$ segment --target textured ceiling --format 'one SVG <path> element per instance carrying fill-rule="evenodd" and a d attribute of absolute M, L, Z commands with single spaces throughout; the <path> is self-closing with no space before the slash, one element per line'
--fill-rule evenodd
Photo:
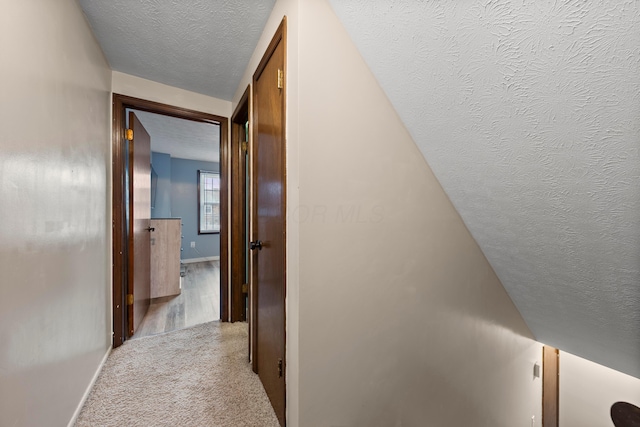
<path fill-rule="evenodd" d="M 198 122 L 135 110 L 128 110 L 134 112 L 151 137 L 151 151 L 169 154 L 174 158 L 201 160 L 219 163 L 220 129 L 218 125 Z"/>
<path fill-rule="evenodd" d="M 107 58 L 112 69 L 169 85 L 227 100 L 231 100 L 276 0 L 252 0 L 242 1 L 220 0 L 109 0 L 78 0 Z"/>
<path fill-rule="evenodd" d="M 640 378 L 640 2 L 615 0 L 473 0 L 463 2 L 399 0 L 330 0 L 334 8 L 467 225 L 538 340 Z"/>

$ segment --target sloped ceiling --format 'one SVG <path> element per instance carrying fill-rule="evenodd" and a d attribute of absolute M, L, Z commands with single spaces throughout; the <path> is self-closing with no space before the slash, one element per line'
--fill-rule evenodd
<path fill-rule="evenodd" d="M 640 5 L 639 1 L 606 0 L 477 0 L 461 2 L 398 0 L 329 0 L 380 83 L 537 339 L 538 340 L 640 378 Z"/>
<path fill-rule="evenodd" d="M 78 0 L 112 69 L 176 87 L 227 100 L 231 100 L 276 0 L 255 0 L 243 1 L 221 0 L 142 0 L 138 1 L 122 0 Z"/>

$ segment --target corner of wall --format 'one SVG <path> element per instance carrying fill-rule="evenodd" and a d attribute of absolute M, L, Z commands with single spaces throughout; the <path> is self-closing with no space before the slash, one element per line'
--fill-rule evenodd
<path fill-rule="evenodd" d="M 88 385 L 69 422 L 67 427 L 73 427 L 75 424 L 82 410 L 82 409 L 90 394 L 112 350 L 112 346 L 110 345 L 105 353 Z"/>

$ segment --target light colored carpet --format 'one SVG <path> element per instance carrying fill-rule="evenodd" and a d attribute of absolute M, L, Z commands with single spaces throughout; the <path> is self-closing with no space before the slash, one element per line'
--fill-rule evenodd
<path fill-rule="evenodd" d="M 279 427 L 278 421 L 257 375 L 253 373 L 247 359 L 247 323 L 224 323 L 216 321 L 173 332 L 128 341 L 111 353 L 76 422 L 75 427 L 94 426 L 106 427 L 111 426 L 179 426 L 183 427 L 198 426 L 244 426 Z"/>

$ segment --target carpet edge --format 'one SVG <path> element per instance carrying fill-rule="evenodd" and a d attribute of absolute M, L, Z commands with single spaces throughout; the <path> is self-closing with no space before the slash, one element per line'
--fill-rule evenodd
<path fill-rule="evenodd" d="M 77 421 L 78 418 L 93 388 L 99 376 L 102 371 L 111 352 L 113 347 L 114 346 L 110 345 L 98 366 L 79 403 L 74 412 L 67 426 L 68 427 L 73 427 Z"/>

